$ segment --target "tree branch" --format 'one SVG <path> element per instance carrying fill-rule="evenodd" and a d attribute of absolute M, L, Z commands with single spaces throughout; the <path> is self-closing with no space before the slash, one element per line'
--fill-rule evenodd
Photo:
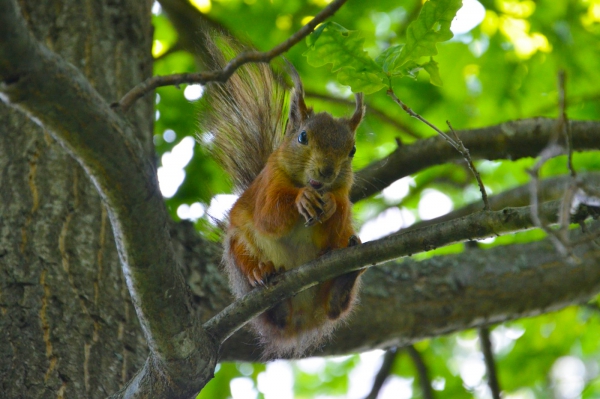
<path fill-rule="evenodd" d="M 157 396 L 186 397 L 198 392 L 211 377 L 216 363 L 217 349 L 210 338 L 197 322 L 188 297 L 188 292 L 172 249 L 168 228 L 169 218 L 160 192 L 153 163 L 148 159 L 131 126 L 121 116 L 117 115 L 77 69 L 36 41 L 27 28 L 15 0 L 0 1 L 0 98 L 11 106 L 23 112 L 46 129 L 82 166 L 95 185 L 107 206 L 127 284 L 151 353 L 147 364 L 133 384 L 125 388 L 126 396 L 134 393 L 142 395 L 139 390 L 143 388 Z M 157 378 L 148 378 L 147 370 L 154 370 L 150 375 Z"/>
<path fill-rule="evenodd" d="M 177 85 L 185 83 L 190 83 L 205 84 L 209 82 L 226 82 L 238 67 L 250 62 L 267 62 L 289 50 L 293 46 L 312 32 L 316 26 L 334 14 L 347 0 L 335 0 L 326 7 L 309 22 L 285 41 L 266 52 L 248 51 L 238 55 L 229 62 L 225 66 L 222 70 L 197 73 L 189 73 L 161 76 L 155 76 L 146 80 L 129 91 L 115 106 L 126 112 L 133 104 L 137 100 L 158 87 L 165 86 Z"/>
<path fill-rule="evenodd" d="M 386 351 L 383 360 L 383 362 L 380 368 L 375 377 L 372 388 L 370 392 L 364 399 L 377 399 L 380 391 L 385 381 L 391 373 L 393 365 L 397 356 L 397 348 L 391 348 Z"/>
<path fill-rule="evenodd" d="M 424 361 L 421 355 L 413 345 L 409 345 L 406 349 L 407 352 L 413 361 L 419 377 L 419 383 L 421 387 L 422 393 L 424 399 L 433 399 L 433 391 L 431 386 L 431 382 L 427 366 Z"/>
<path fill-rule="evenodd" d="M 469 251 L 459 254 L 439 256 L 421 262 L 408 258 L 371 268 L 363 276 L 359 303 L 349 321 L 336 331 L 333 340 L 312 355 L 338 355 L 394 346 L 403 346 L 433 336 L 552 311 L 573 304 L 584 303 L 600 291 L 600 248 L 590 242 L 578 247 L 576 253 L 584 262 L 574 267 L 556 255 L 552 245 L 545 240 L 522 245 L 502 246 L 479 251 Z M 227 279 L 220 269 L 221 244 L 206 241 L 197 235 L 191 222 L 173 224 L 172 233 L 174 246 L 184 268 L 184 274 L 194 294 L 194 302 L 201 310 L 205 321 L 232 302 Z M 261 361 L 258 341 L 249 328 L 242 328 L 221 346 L 220 357 L 222 361 Z M 583 235 L 572 231 L 574 243 Z M 596 222 L 595 229 L 600 227 Z"/>
<path fill-rule="evenodd" d="M 271 304 L 279 302 L 303 290 L 342 274 L 390 260 L 434 249 L 452 243 L 488 237 L 532 228 L 531 207 L 521 208 L 508 208 L 501 211 L 476 213 L 463 218 L 457 219 L 416 230 L 400 233 L 354 247 L 331 251 L 317 259 L 276 277 L 268 286 L 255 289 L 228 307 L 204 324 L 205 329 L 221 344 L 249 320 L 265 311 Z M 561 201 L 553 201 L 541 205 L 539 212 L 550 221 L 555 221 Z M 580 214 L 573 216 L 579 220 L 587 215 L 587 208 L 583 207 Z"/>
<path fill-rule="evenodd" d="M 600 248 L 589 242 L 578 246 L 574 252 L 583 262 L 573 266 L 557 255 L 548 239 L 537 242 L 511 245 L 509 250 L 504 246 L 478 251 L 469 251 L 459 254 L 434 257 L 421 262 L 408 258 L 371 268 L 364 274 L 359 303 L 348 323 L 336 330 L 334 338 L 319 351 L 311 354 L 316 356 L 349 354 L 378 348 L 401 347 L 430 337 L 553 311 L 569 305 L 585 303 L 600 291 Z M 223 345 L 220 352 L 222 361 L 258 361 L 260 356 L 257 340 L 248 329 L 242 329 Z M 572 240 L 576 241 L 582 234 L 572 230 Z M 594 223 L 594 229 L 600 228 L 600 224 Z M 229 293 L 223 293 L 224 298 L 229 298 Z"/>
<path fill-rule="evenodd" d="M 488 326 L 483 327 L 479 328 L 479 337 L 480 341 L 481 349 L 483 353 L 486 366 L 487 373 L 488 385 L 491 391 L 493 399 L 500 399 L 500 392 L 501 392 L 498 380 L 493 352 L 492 349 L 492 344 L 490 338 L 490 332 Z"/>
<path fill-rule="evenodd" d="M 514 160 L 526 157 L 536 157 L 547 144 L 555 129 L 555 120 L 544 118 L 534 118 L 508 122 L 489 127 L 471 130 L 457 131 L 458 135 L 473 157 L 492 160 L 501 159 L 509 159 Z M 351 200 L 355 202 L 363 198 L 373 195 L 397 180 L 431 166 L 443 164 L 462 157 L 440 137 L 433 137 L 413 144 L 399 147 L 391 154 L 385 158 L 373 163 L 356 173 L 356 182 L 351 193 Z M 573 149 L 578 151 L 596 149 L 600 148 L 600 123 L 591 121 L 570 121 L 569 125 L 571 129 L 573 142 Z"/>
<path fill-rule="evenodd" d="M 482 198 L 484 205 L 483 209 L 487 211 L 491 210 L 486 189 L 481 179 L 480 175 L 471 158 L 469 150 L 465 147 L 463 143 L 458 136 L 449 121 L 447 121 L 447 124 L 453 134 L 455 139 L 453 140 L 456 146 L 457 151 L 463 156 L 468 167 L 475 179 L 478 185 Z"/>

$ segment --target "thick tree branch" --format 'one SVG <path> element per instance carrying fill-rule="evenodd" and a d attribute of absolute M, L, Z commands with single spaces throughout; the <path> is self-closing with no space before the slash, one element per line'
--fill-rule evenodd
<path fill-rule="evenodd" d="M 125 113 L 135 101 L 158 87 L 176 85 L 187 83 L 205 84 L 209 82 L 226 82 L 238 67 L 250 62 L 268 62 L 274 58 L 284 53 L 312 32 L 317 25 L 321 23 L 335 13 L 347 0 L 335 0 L 326 7 L 309 22 L 286 40 L 267 52 L 249 51 L 240 54 L 227 63 L 222 70 L 197 73 L 190 73 L 162 76 L 155 76 L 146 80 L 129 91 L 117 104 Z"/>
<path fill-rule="evenodd" d="M 95 185 L 107 205 L 123 269 L 134 304 L 152 354 L 148 362 L 152 366 L 154 378 L 150 378 L 143 372 L 138 375 L 138 381 L 124 390 L 126 396 L 136 393 L 141 387 L 173 397 L 188 397 L 199 390 L 212 375 L 216 359 L 216 347 L 197 322 L 188 297 L 188 291 L 178 267 L 170 241 L 168 226 L 169 218 L 159 191 L 153 164 L 146 156 L 131 127 L 122 117 L 114 112 L 77 69 L 36 41 L 29 32 L 14 0 L 2 0 L 0 4 L 0 96 L 3 101 L 25 113 L 50 132 L 82 166 Z"/>
<path fill-rule="evenodd" d="M 434 249 L 449 244 L 533 228 L 530 206 L 521 208 L 509 208 L 495 212 L 487 211 L 416 230 L 396 234 L 376 241 L 368 242 L 358 246 L 330 252 L 317 259 L 277 277 L 268 286 L 253 290 L 241 299 L 235 302 L 203 325 L 218 342 L 223 342 L 253 317 L 265 311 L 272 304 L 283 300 L 298 292 L 342 274 L 390 260 Z M 538 211 L 549 221 L 555 221 L 561 201 L 554 201 L 543 204 Z M 584 207 L 579 215 L 573 215 L 577 219 L 585 218 L 588 210 Z"/>
<path fill-rule="evenodd" d="M 509 122 L 485 128 L 463 131 L 457 131 L 459 137 L 474 158 L 494 160 L 499 159 L 509 159 L 513 160 L 525 157 L 535 157 L 545 148 L 555 130 L 555 120 L 544 118 L 535 118 Z M 410 175 L 428 167 L 442 164 L 462 157 L 440 137 L 434 137 L 410 145 L 398 147 L 394 152 L 384 159 L 375 162 L 356 173 L 356 183 L 351 194 L 351 200 L 355 202 L 378 192 L 400 178 Z M 600 149 L 600 123 L 589 121 L 569 121 L 573 140 L 573 149 L 578 151 L 596 149 Z"/>
<path fill-rule="evenodd" d="M 395 346 L 401 347 L 429 337 L 548 312 L 570 305 L 584 303 L 600 291 L 600 249 L 590 241 L 576 247 L 575 254 L 583 261 L 575 266 L 566 263 L 556 252 L 547 239 L 539 242 L 510 246 L 509 252 L 505 246 L 478 251 L 468 251 L 460 254 L 441 256 L 422 261 L 407 258 L 371 268 L 364 274 L 359 304 L 348 323 L 336 330 L 333 340 L 313 355 L 339 355 Z M 220 257 L 220 245 L 205 241 L 197 236 L 190 223 L 183 223 L 173 227 L 175 247 L 189 269 L 184 272 L 195 294 L 197 306 L 214 314 L 231 302 L 225 275 L 218 272 Z M 261 352 L 256 337 L 246 328 L 242 328 L 221 347 L 220 358 L 224 361 L 259 361 Z M 576 230 L 571 237 L 576 242 L 582 235 Z M 591 230 L 597 230 L 600 226 L 595 222 Z"/>

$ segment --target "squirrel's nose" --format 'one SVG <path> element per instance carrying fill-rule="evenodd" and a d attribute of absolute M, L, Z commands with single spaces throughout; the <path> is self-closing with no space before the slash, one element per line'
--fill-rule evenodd
<path fill-rule="evenodd" d="M 330 178 L 332 177 L 334 173 L 334 169 L 333 166 L 329 165 L 328 166 L 321 168 L 319 168 L 319 173 L 321 177 L 326 178 Z"/>

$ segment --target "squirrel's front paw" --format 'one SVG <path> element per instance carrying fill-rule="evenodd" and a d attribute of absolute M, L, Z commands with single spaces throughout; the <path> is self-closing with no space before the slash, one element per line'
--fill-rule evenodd
<path fill-rule="evenodd" d="M 302 188 L 296 200 L 296 205 L 300 214 L 304 217 L 306 221 L 305 226 L 311 226 L 318 222 L 322 223 L 330 218 L 335 212 L 337 207 L 332 194 L 330 193 L 320 194 L 313 188 L 309 186 Z"/>
<path fill-rule="evenodd" d="M 330 218 L 334 214 L 337 209 L 337 206 L 333 194 L 329 193 L 325 193 L 322 197 L 324 202 L 323 209 L 323 213 L 319 215 L 318 222 L 324 222 Z"/>
<path fill-rule="evenodd" d="M 278 273 L 278 271 L 274 266 L 273 262 L 269 261 L 265 262 L 262 261 L 258 263 L 258 267 L 253 269 L 251 275 L 248 276 L 248 279 L 253 288 L 259 285 L 265 286 L 270 279 Z"/>

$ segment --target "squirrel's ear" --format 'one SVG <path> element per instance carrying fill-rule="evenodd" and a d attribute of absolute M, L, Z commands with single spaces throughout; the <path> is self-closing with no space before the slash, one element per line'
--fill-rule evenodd
<path fill-rule="evenodd" d="M 312 115 L 312 108 L 308 108 L 305 103 L 303 86 L 299 76 L 296 70 L 291 63 L 287 62 L 294 85 L 294 89 L 290 100 L 289 123 L 293 128 L 299 128 L 303 121 Z"/>
<path fill-rule="evenodd" d="M 365 111 L 365 107 L 363 101 L 363 93 L 355 93 L 356 102 L 356 106 L 355 111 L 351 118 L 348 121 L 350 129 L 353 131 L 355 131 L 361 122 Z"/>

